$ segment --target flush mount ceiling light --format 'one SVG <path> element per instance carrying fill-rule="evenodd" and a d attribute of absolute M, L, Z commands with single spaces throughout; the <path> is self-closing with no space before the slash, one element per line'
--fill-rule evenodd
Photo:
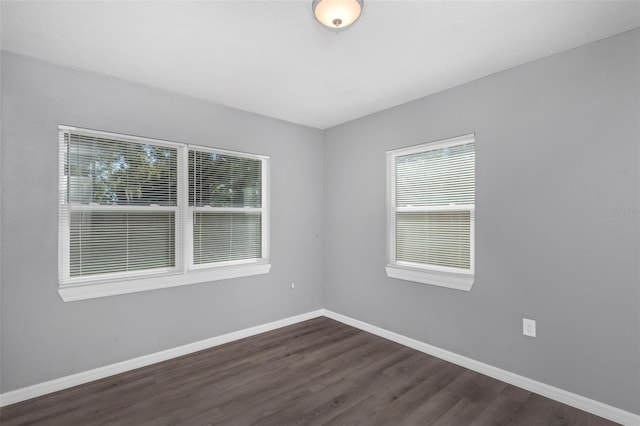
<path fill-rule="evenodd" d="M 337 29 L 345 28 L 355 22 L 360 16 L 363 6 L 364 0 L 313 0 L 312 7 L 316 19 L 322 24 L 330 28 Z"/>

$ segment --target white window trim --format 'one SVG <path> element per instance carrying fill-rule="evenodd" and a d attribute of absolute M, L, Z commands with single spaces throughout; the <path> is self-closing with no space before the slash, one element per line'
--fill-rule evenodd
<path fill-rule="evenodd" d="M 124 281 L 98 282 L 90 284 L 81 284 L 60 286 L 58 291 L 64 302 L 83 300 L 166 288 L 244 277 L 269 273 L 271 266 L 269 262 L 260 263 L 256 262 L 252 264 L 224 266 L 205 270 L 192 270 L 187 273 L 154 277 L 147 277 L 135 279 L 128 279 Z"/>
<path fill-rule="evenodd" d="M 176 207 L 144 206 L 128 207 L 128 209 L 145 210 L 174 210 L 177 216 L 181 210 L 185 211 L 182 226 L 176 222 L 176 246 L 181 239 L 184 247 L 176 247 L 176 266 L 171 268 L 161 268 L 150 271 L 134 271 L 91 277 L 70 278 L 65 259 L 69 259 L 69 224 L 59 219 L 59 231 L 58 258 L 60 275 L 58 293 L 65 302 L 82 300 L 209 282 L 265 274 L 269 273 L 271 268 L 269 248 L 270 244 L 269 228 L 270 218 L 270 162 L 268 156 L 231 151 L 154 139 L 59 125 L 58 131 L 84 131 L 93 134 L 139 142 L 156 144 L 178 148 L 178 161 L 183 162 L 177 184 L 182 187 L 181 196 Z M 192 230 L 186 227 L 192 226 L 192 211 L 202 209 L 188 206 L 188 164 L 188 152 L 189 148 L 223 154 L 262 160 L 262 181 L 266 182 L 265 189 L 262 193 L 262 208 L 239 208 L 238 211 L 260 211 L 262 215 L 262 253 L 260 259 L 239 260 L 224 262 L 214 265 L 192 265 Z M 73 208 L 85 210 L 117 210 L 119 207 L 83 205 Z M 61 192 L 64 184 L 64 164 L 59 158 L 59 187 Z M 59 209 L 70 208 L 60 200 Z M 183 233 L 182 239 L 178 237 L 178 233 Z M 205 206 L 204 210 L 211 209 Z"/>
<path fill-rule="evenodd" d="M 470 291 L 475 281 L 475 205 L 461 205 L 421 208 L 423 207 L 396 207 L 395 183 L 395 157 L 415 154 L 429 150 L 433 150 L 462 144 L 475 142 L 475 134 L 466 135 L 418 145 L 411 147 L 392 150 L 386 152 L 387 161 L 386 174 L 387 186 L 386 190 L 387 212 L 387 264 L 385 268 L 388 277 L 408 281 L 466 291 Z M 458 268 L 443 267 L 434 265 L 425 265 L 399 261 L 396 260 L 396 213 L 404 211 L 469 211 L 471 215 L 470 224 L 470 269 L 466 270 Z"/>

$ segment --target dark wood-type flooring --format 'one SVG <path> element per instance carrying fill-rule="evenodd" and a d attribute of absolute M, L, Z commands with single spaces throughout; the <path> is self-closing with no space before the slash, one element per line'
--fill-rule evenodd
<path fill-rule="evenodd" d="M 5 425 L 170 425 L 341 425 L 447 425 L 610 425 L 614 423 L 343 324 L 323 317 L 304 322 L 157 364 L 5 407 L 0 412 L 0 424 Z"/>

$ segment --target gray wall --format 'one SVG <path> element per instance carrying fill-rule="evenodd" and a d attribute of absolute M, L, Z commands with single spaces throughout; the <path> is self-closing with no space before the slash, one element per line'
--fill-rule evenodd
<path fill-rule="evenodd" d="M 638 30 L 509 70 L 330 129 L 325 132 L 325 218 L 324 302 L 326 308 L 525 376 L 636 413 L 640 413 L 640 228 L 639 75 L 640 34 Z M 476 282 L 470 293 L 387 278 L 385 272 L 385 151 L 392 149 L 474 132 L 476 136 L 477 167 Z M 522 336 L 522 317 L 537 319 L 538 337 L 534 339 Z"/>
<path fill-rule="evenodd" d="M 70 70 L 12 54 L 2 54 L 2 228 L 1 391 L 5 392 L 33 384 L 318 309 L 322 307 L 322 247 L 323 165 L 322 132 L 102 76 Z M 63 124 L 269 155 L 272 160 L 272 239 L 271 243 L 272 271 L 266 275 L 68 303 L 63 302 L 57 292 L 57 124 Z M 289 290 L 290 280 L 297 280 L 296 290 Z"/>

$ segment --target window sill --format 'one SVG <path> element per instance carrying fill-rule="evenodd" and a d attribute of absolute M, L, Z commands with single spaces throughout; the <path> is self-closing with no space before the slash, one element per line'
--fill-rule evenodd
<path fill-rule="evenodd" d="M 97 283 L 87 283 L 70 286 L 61 286 L 58 291 L 62 299 L 66 302 L 90 299 L 124 294 L 200 283 L 269 273 L 271 267 L 271 263 L 261 263 L 259 264 L 227 266 L 213 269 L 190 271 L 184 274 L 170 275 L 132 279 L 132 280 Z"/>
<path fill-rule="evenodd" d="M 398 279 L 426 284 L 438 286 L 457 290 L 470 291 L 474 281 L 474 276 L 472 275 L 443 272 L 429 271 L 403 267 L 395 265 L 386 265 L 386 272 L 388 277 Z"/>

